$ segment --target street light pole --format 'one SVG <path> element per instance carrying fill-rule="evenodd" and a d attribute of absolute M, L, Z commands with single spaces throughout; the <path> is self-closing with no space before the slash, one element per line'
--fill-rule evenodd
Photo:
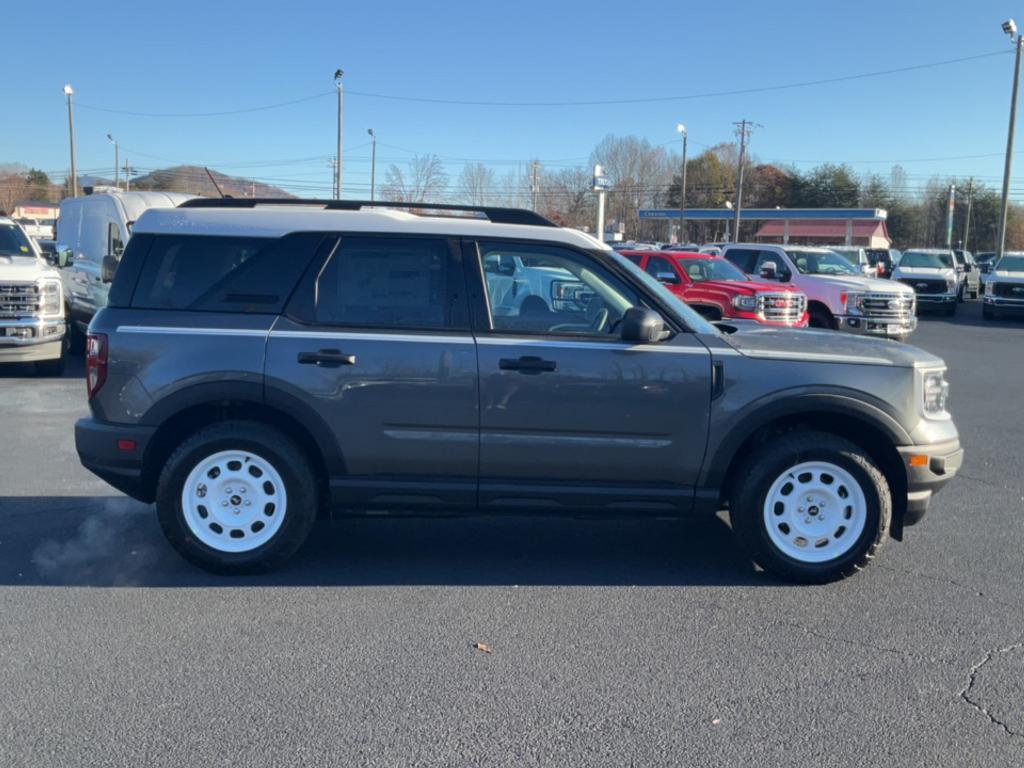
<path fill-rule="evenodd" d="M 115 188 L 119 188 L 119 147 L 118 143 L 109 132 L 107 135 L 108 140 L 114 145 L 115 151 L 115 161 L 114 168 L 115 172 L 114 176 Z"/>
<path fill-rule="evenodd" d="M 733 242 L 739 242 L 743 194 L 744 169 L 747 139 L 750 131 L 753 126 L 751 122 L 745 119 L 737 124 L 740 141 L 737 180 L 736 203 L 735 208 L 734 221 Z"/>
<path fill-rule="evenodd" d="M 1016 23 L 1011 19 L 1002 24 L 1002 28 L 1011 38 L 1014 42 L 1015 50 L 1015 64 L 1011 104 L 1002 190 L 1001 206 L 996 246 L 996 264 L 1002 257 L 1005 249 L 1006 227 L 1008 214 L 1009 190 L 1015 130 L 1015 123 L 1017 108 L 1017 101 L 1021 68 L 1021 53 L 1024 42 L 1024 35 L 1018 35 Z"/>
<path fill-rule="evenodd" d="M 684 124 L 678 123 L 676 129 L 682 136 L 683 145 L 682 152 L 682 164 L 679 211 L 680 209 L 679 236 L 678 242 L 681 246 L 685 241 L 686 223 L 685 215 L 686 213 L 686 189 L 687 167 L 687 154 L 688 134 Z"/>
<path fill-rule="evenodd" d="M 64 94 L 66 95 L 68 112 L 70 144 L 70 169 L 71 179 L 70 192 L 72 197 L 77 197 L 78 193 L 78 186 L 76 162 L 76 148 L 73 113 L 73 98 L 74 92 L 71 84 L 66 84 L 63 89 Z"/>
<path fill-rule="evenodd" d="M 375 201 L 375 175 L 377 138 L 374 128 L 368 129 L 368 133 L 371 137 L 372 141 L 371 178 L 370 202 Z"/>
<path fill-rule="evenodd" d="M 335 71 L 334 77 L 337 90 L 338 103 L 337 108 L 337 161 L 335 172 L 336 200 L 343 198 L 343 182 L 342 127 L 343 101 L 343 86 L 342 79 L 344 72 L 340 68 Z"/>

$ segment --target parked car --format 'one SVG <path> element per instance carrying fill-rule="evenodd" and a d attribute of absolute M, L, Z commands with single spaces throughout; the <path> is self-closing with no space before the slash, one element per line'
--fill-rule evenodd
<path fill-rule="evenodd" d="M 867 255 L 866 249 L 854 246 L 825 246 L 844 258 L 862 274 L 869 277 L 878 277 L 876 263 L 872 263 Z"/>
<path fill-rule="evenodd" d="M 911 288 L 889 281 L 865 277 L 845 259 L 829 249 L 801 246 L 750 243 L 725 245 L 722 255 L 747 274 L 792 285 L 807 295 L 810 327 L 905 339 L 917 326 L 915 295 Z"/>
<path fill-rule="evenodd" d="M 875 269 L 877 278 L 889 278 L 899 261 L 900 253 L 898 250 L 890 248 L 867 248 L 865 251 L 868 261 Z"/>
<path fill-rule="evenodd" d="M 15 219 L 20 224 L 27 235 L 37 240 L 51 240 L 54 238 L 56 221 L 52 219 L 41 219 L 26 217 Z"/>
<path fill-rule="evenodd" d="M 983 317 L 987 320 L 994 320 L 1001 314 L 1024 314 L 1024 252 L 1006 252 L 986 278 L 984 285 L 983 306 Z"/>
<path fill-rule="evenodd" d="M 768 328 L 722 333 L 642 270 L 587 234 L 558 227 L 530 211 L 472 208 L 482 218 L 426 216 L 379 210 L 379 202 L 206 200 L 142 214 L 117 270 L 107 303 L 90 325 L 86 380 L 91 416 L 76 423 L 76 446 L 83 465 L 118 488 L 155 507 L 162 529 L 179 554 L 210 571 L 236 573 L 279 566 L 299 548 L 322 508 L 342 512 L 588 514 L 674 516 L 713 515 L 726 504 L 739 542 L 756 562 L 787 579 L 816 582 L 846 577 L 869 564 L 888 535 L 897 539 L 926 513 L 931 497 L 958 472 L 963 454 L 946 403 L 945 363 L 928 352 L 858 336 Z M 533 310 L 506 318 L 492 313 L 484 265 L 494 252 L 569 272 L 594 295 L 583 322 L 575 312 Z"/>
<path fill-rule="evenodd" d="M 96 312 L 106 304 L 110 278 L 130 237 L 134 222 L 144 211 L 154 207 L 171 208 L 191 197 L 185 194 L 157 192 L 132 192 L 110 191 L 66 199 L 61 202 L 57 228 L 57 255 L 63 278 L 65 298 L 73 342 L 76 347 L 80 346 L 89 323 Z"/>
<path fill-rule="evenodd" d="M 773 283 L 754 281 L 725 259 L 705 254 L 677 252 L 652 253 L 633 251 L 624 251 L 620 254 L 634 262 L 708 320 L 748 320 L 768 325 L 778 325 L 790 327 L 806 327 L 808 321 L 806 296 L 794 288 Z"/>
<path fill-rule="evenodd" d="M 955 248 L 953 252 L 956 259 L 958 275 L 963 289 L 961 293 L 961 302 L 966 295 L 976 300 L 981 294 L 982 289 L 981 282 L 981 271 L 974 257 L 970 251 Z"/>
<path fill-rule="evenodd" d="M 963 300 L 964 286 L 957 268 L 956 258 L 952 251 L 941 249 L 915 249 L 904 252 L 899 265 L 893 273 L 893 279 L 913 288 L 917 295 L 920 308 L 938 308 L 943 310 L 946 315 L 953 316 L 956 312 L 958 304 Z"/>
<path fill-rule="evenodd" d="M 44 261 L 38 247 L 17 222 L 9 217 L 0 215 L 0 363 L 16 362 L 33 363 L 37 373 L 44 375 L 60 375 L 64 370 L 66 347 L 65 338 L 66 328 L 60 275 L 58 271 Z"/>

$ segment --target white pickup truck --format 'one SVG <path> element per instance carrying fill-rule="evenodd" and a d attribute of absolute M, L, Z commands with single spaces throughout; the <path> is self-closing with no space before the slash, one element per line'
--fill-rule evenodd
<path fill-rule="evenodd" d="M 0 216 L 0 362 L 33 362 L 37 373 L 45 375 L 59 375 L 63 372 L 66 352 L 66 325 L 60 273 L 44 261 L 36 245 L 17 222 L 7 216 Z"/>
<path fill-rule="evenodd" d="M 915 292 L 911 287 L 895 281 L 865 277 L 847 260 L 829 249 L 801 246 L 751 243 L 747 244 L 730 244 L 723 247 L 722 255 L 746 273 L 768 280 L 775 280 L 792 285 L 808 296 L 809 327 L 904 339 L 917 328 Z"/>

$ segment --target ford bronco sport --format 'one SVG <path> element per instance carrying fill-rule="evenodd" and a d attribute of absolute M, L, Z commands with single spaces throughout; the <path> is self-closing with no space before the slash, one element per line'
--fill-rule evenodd
<path fill-rule="evenodd" d="M 319 512 L 421 514 L 494 513 L 686 516 L 728 510 L 738 541 L 753 560 L 786 579 L 817 582 L 842 578 L 867 564 L 888 536 L 898 539 L 926 513 L 931 496 L 956 474 L 963 456 L 947 407 L 943 360 L 912 347 L 848 334 L 768 328 L 722 333 L 633 264 L 587 234 L 560 228 L 528 211 L 504 209 L 416 205 L 417 214 L 357 201 L 193 200 L 169 210 L 150 210 L 140 217 L 112 282 L 108 304 L 92 321 L 88 334 L 87 387 L 92 416 L 76 424 L 76 445 L 84 466 L 136 499 L 153 503 L 166 537 L 186 559 L 215 572 L 236 573 L 278 566 L 301 546 Z M 558 303 L 532 293 L 496 314 L 486 265 L 508 257 L 575 285 Z M 516 290 L 552 292 L 553 281 L 525 281 Z"/>

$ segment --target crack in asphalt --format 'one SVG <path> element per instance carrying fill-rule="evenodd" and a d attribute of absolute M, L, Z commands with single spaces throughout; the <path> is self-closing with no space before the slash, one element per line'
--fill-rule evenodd
<path fill-rule="evenodd" d="M 1008 735 L 1012 737 L 1024 738 L 1024 734 L 1014 731 L 989 711 L 985 706 L 970 697 L 979 671 L 997 655 L 1010 652 L 1024 648 L 1024 642 L 1019 642 L 1008 646 L 990 650 L 986 653 L 985 657 L 971 667 L 968 674 L 968 682 L 959 692 L 959 698 L 986 717 L 993 724 L 997 725 Z"/>
<path fill-rule="evenodd" d="M 982 591 L 974 585 L 958 581 L 947 576 L 910 569 L 905 569 L 879 563 L 875 563 L 872 567 L 894 573 L 923 579 L 955 587 L 969 592 L 993 604 L 1008 608 L 1019 609 L 1020 605 L 998 599 Z"/>
<path fill-rule="evenodd" d="M 951 666 L 956 664 L 956 660 L 928 656 L 900 648 L 895 648 L 851 639 L 823 633 L 798 622 L 778 620 L 770 622 L 777 626 L 801 630 L 806 634 L 819 639 L 835 642 L 918 660 L 933 664 L 940 664 Z"/>

